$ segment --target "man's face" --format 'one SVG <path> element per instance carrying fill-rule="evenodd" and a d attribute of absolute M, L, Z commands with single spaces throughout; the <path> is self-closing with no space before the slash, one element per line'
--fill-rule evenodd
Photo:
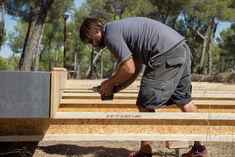
<path fill-rule="evenodd" d="M 102 31 L 97 31 L 93 38 L 94 39 L 92 39 L 89 41 L 87 42 L 90 43 L 94 48 L 98 48 L 101 49 L 105 47 L 104 41 L 104 37 L 101 32 Z"/>

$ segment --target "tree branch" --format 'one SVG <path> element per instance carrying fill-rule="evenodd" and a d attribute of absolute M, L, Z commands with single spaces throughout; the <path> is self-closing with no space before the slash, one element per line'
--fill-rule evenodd
<path fill-rule="evenodd" d="M 204 41 L 205 37 L 206 36 L 203 36 L 199 31 L 194 28 L 191 29 L 196 32 Z"/>

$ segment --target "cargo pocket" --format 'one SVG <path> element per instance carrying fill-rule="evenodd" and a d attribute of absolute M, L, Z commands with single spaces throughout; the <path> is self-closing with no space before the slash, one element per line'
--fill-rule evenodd
<path fill-rule="evenodd" d="M 174 66 L 179 66 L 183 65 L 186 59 L 187 58 L 183 56 L 180 56 L 176 57 L 171 57 L 167 58 L 167 62 L 166 60 L 168 66 L 171 66 L 169 67 Z"/>
<path fill-rule="evenodd" d="M 137 101 L 138 105 L 145 106 L 143 107 L 150 108 L 157 108 L 161 106 L 162 104 L 162 99 L 163 93 L 165 89 L 165 86 L 166 82 L 164 81 L 158 81 L 145 78 L 143 78 L 141 84 L 138 99 Z"/>
<path fill-rule="evenodd" d="M 156 70 L 156 69 L 160 68 L 164 63 L 165 65 L 164 60 L 156 59 L 155 60 L 151 58 L 150 60 L 149 58 L 148 65 L 149 67 Z"/>

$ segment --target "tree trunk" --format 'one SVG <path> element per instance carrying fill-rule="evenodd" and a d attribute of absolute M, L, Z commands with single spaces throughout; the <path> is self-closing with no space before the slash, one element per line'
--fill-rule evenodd
<path fill-rule="evenodd" d="M 77 63 L 78 65 L 77 60 L 77 55 L 78 57 L 77 52 L 75 52 L 74 57 L 74 62 L 73 66 L 74 64 L 73 70 L 76 71 L 77 69 Z"/>
<path fill-rule="evenodd" d="M 79 45 L 81 43 L 77 42 L 76 43 L 76 44 L 74 48 L 75 55 L 74 56 L 74 65 L 73 63 L 74 67 L 74 71 L 76 74 L 76 78 L 79 79 L 80 79 L 80 60 L 79 56 L 80 58 Z M 73 40 L 78 41 L 78 39 L 76 38 Z"/>
<path fill-rule="evenodd" d="M 73 67 L 74 71 L 74 75 L 78 80 L 80 77 L 80 70 L 78 58 L 79 54 L 78 56 L 78 52 L 75 52 L 74 57 L 74 65 L 73 63 L 74 69 Z"/>
<path fill-rule="evenodd" d="M 235 57 L 234 55 L 233 60 L 234 61 L 233 64 L 234 64 L 233 67 L 233 71 L 235 71 Z"/>
<path fill-rule="evenodd" d="M 49 42 L 48 51 L 48 69 L 50 72 L 52 68 L 51 67 L 51 42 Z M 51 41 L 51 39 L 48 40 Z"/>
<path fill-rule="evenodd" d="M 101 54 L 103 50 L 100 50 L 93 59 L 92 64 L 94 66 L 96 66 L 98 60 L 101 55 Z M 87 71 L 86 73 L 86 77 L 87 79 L 89 75 L 91 71 L 91 69 L 92 67 L 90 66 Z"/>
<path fill-rule="evenodd" d="M 172 28 L 175 29 L 176 29 L 176 23 L 178 16 L 179 15 L 174 15 L 172 21 Z"/>
<path fill-rule="evenodd" d="M 210 30 L 211 28 L 210 32 L 208 46 L 208 74 L 210 75 L 212 74 L 213 62 L 213 53 L 212 55 L 214 40 L 215 34 L 217 26 L 217 24 L 215 24 L 214 19 L 214 17 L 212 20 Z"/>
<path fill-rule="evenodd" d="M 202 74 L 204 70 L 204 63 L 206 51 L 208 47 L 207 48 L 208 42 L 208 38 L 210 29 L 208 25 L 207 29 L 204 39 L 202 53 L 201 52 L 200 64 L 197 71 L 199 74 Z"/>
<path fill-rule="evenodd" d="M 30 71 L 32 63 L 33 55 L 33 54 L 36 50 L 37 45 L 41 44 L 39 43 L 40 39 L 40 35 L 42 34 L 43 27 L 45 19 L 51 5 L 52 5 L 53 1 L 54 0 L 46 0 L 42 5 L 40 9 L 39 13 L 36 19 L 35 27 L 33 28 L 32 33 L 29 40 L 25 53 L 25 55 L 24 59 L 23 64 L 20 70 L 23 71 Z"/>
<path fill-rule="evenodd" d="M 54 56 L 54 66 L 56 67 L 57 66 L 58 58 L 58 50 L 56 50 Z"/>
<path fill-rule="evenodd" d="M 100 67 L 101 65 L 100 69 L 101 71 L 100 75 L 100 79 L 103 79 L 103 66 L 104 68 L 103 63 L 104 63 L 103 60 L 104 59 L 103 56 L 103 52 L 101 52 L 101 63 Z"/>
<path fill-rule="evenodd" d="M 2 25 L 0 33 L 0 49 L 1 51 L 1 47 L 3 42 L 4 31 L 4 27 L 5 19 L 4 21 L 5 11 L 5 2 L 6 1 L 2 0 L 1 9 L 2 7 Z"/>
<path fill-rule="evenodd" d="M 23 64 L 25 53 L 25 52 L 27 45 L 30 34 L 31 29 L 32 25 L 32 19 L 30 19 L 28 23 L 28 26 L 26 35 L 24 41 L 23 50 L 21 54 L 20 61 L 19 59 L 19 64 L 18 67 L 19 65 L 19 70 L 20 70 Z M 35 24 L 36 23 L 33 23 L 33 27 Z"/>
<path fill-rule="evenodd" d="M 196 56 L 195 49 L 196 39 L 198 35 L 197 31 L 198 33 L 198 27 L 199 27 L 198 25 L 195 29 L 195 31 L 192 31 L 192 41 L 190 43 L 189 47 L 191 48 L 191 52 L 193 57 L 194 58 L 196 58 L 195 54 Z M 193 59 L 192 62 L 191 71 L 193 71 L 193 66 L 194 68 L 197 63 L 195 63 L 195 60 Z"/>
<path fill-rule="evenodd" d="M 35 62 L 34 71 L 38 71 L 39 67 L 40 58 L 41 54 L 41 50 L 40 45 L 41 44 L 37 45 L 36 52 L 36 56 L 35 54 L 36 58 L 35 56 Z M 44 33 L 42 33 L 39 40 L 39 43 L 41 43 L 42 38 L 42 34 Z"/>

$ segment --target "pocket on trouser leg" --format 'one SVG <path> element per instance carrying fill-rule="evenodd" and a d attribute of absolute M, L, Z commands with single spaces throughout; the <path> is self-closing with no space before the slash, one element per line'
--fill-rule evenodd
<path fill-rule="evenodd" d="M 181 56 L 177 57 L 173 57 L 167 58 L 167 65 L 170 66 L 180 66 L 184 64 L 186 59 L 185 56 L 181 57 Z"/>
<path fill-rule="evenodd" d="M 139 94 L 137 100 L 137 105 L 142 107 L 150 109 L 159 108 L 163 106 L 164 104 L 163 100 L 165 99 L 161 96 L 163 96 L 163 92 L 165 91 L 165 81 L 159 81 L 143 78 L 141 84 Z"/>

